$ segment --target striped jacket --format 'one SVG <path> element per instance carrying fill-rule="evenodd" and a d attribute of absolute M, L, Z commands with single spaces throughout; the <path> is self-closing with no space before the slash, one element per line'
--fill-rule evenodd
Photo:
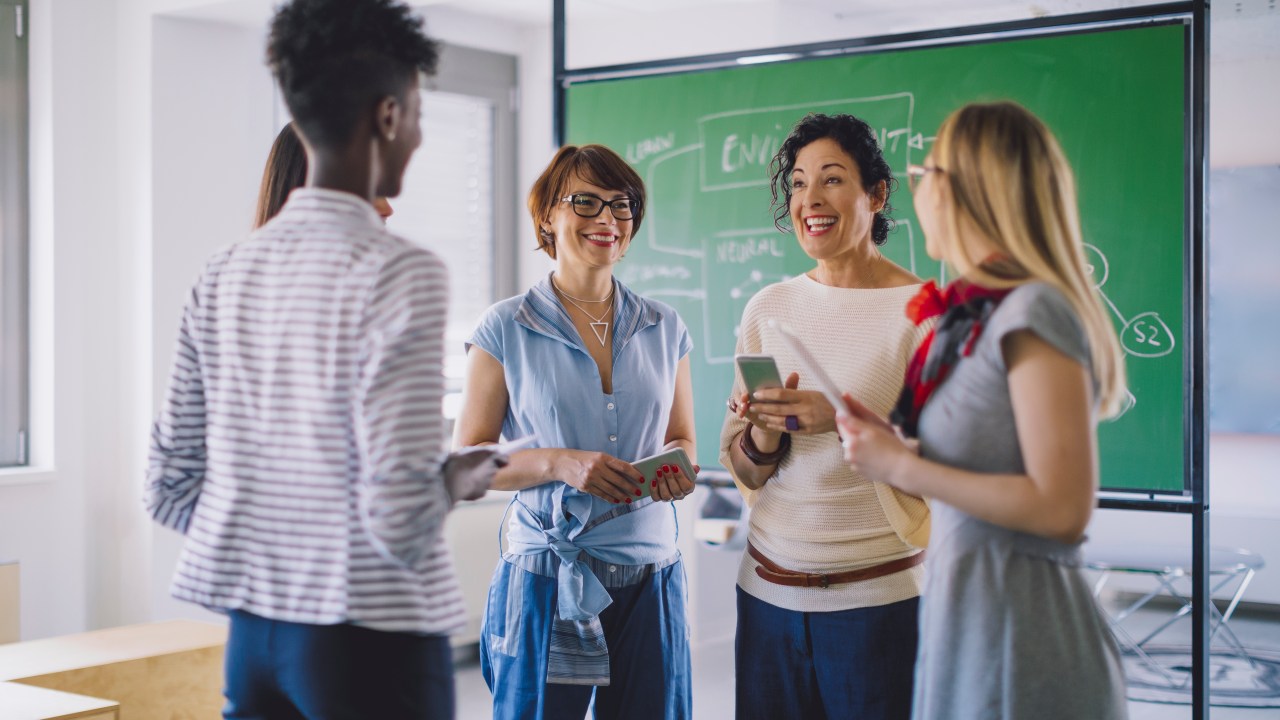
<path fill-rule="evenodd" d="M 448 291 L 445 266 L 433 254 L 387 232 L 369 204 L 351 194 L 305 187 L 295 191 L 277 217 L 247 239 L 211 257 L 190 295 L 184 311 L 168 391 L 153 430 L 144 503 L 155 520 L 186 535 L 172 587 L 173 596 L 214 609 L 237 609 L 277 620 L 314 624 L 352 623 L 383 631 L 447 634 L 460 628 L 463 616 L 460 588 L 440 531 L 452 503 L 442 478 L 445 441 L 442 415 L 444 334 Z"/>

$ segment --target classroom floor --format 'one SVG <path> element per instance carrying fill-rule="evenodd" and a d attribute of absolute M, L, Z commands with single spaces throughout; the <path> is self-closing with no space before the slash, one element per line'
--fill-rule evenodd
<path fill-rule="evenodd" d="M 734 701 L 734 661 L 732 640 L 695 647 L 693 652 L 694 694 L 694 720 L 732 720 Z M 1280 653 L 1280 611 L 1241 608 L 1231 622 L 1231 626 L 1249 649 Z M 457 669 L 458 720 L 485 720 L 491 717 L 491 697 L 475 661 L 462 661 Z M 1139 702 L 1130 702 L 1131 720 L 1188 720 L 1192 717 L 1189 705 Z M 1209 717 L 1213 720 L 1280 720 L 1280 708 L 1245 708 L 1212 706 Z M 1126 626 L 1136 632 L 1155 627 L 1167 617 L 1168 607 L 1141 610 L 1126 621 Z M 1184 619 L 1160 636 L 1161 643 L 1190 644 L 1190 625 Z"/>

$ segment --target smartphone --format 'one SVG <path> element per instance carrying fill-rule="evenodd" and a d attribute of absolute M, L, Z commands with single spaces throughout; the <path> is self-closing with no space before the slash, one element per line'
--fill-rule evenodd
<path fill-rule="evenodd" d="M 757 390 L 783 387 L 783 383 L 775 361 L 772 356 L 761 354 L 739 354 L 735 356 L 735 361 L 747 392 L 753 395 Z"/>
<path fill-rule="evenodd" d="M 642 497 L 652 497 L 652 481 L 656 478 L 657 470 L 664 465 L 673 465 L 678 466 L 687 479 L 693 480 L 695 476 L 691 462 L 683 449 L 679 447 L 630 463 L 645 476 L 645 484 L 641 489 Z"/>

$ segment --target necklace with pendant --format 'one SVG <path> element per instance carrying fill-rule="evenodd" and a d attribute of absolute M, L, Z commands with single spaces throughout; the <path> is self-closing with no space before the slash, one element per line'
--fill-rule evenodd
<path fill-rule="evenodd" d="M 614 310 L 611 303 L 599 317 L 589 312 L 576 301 L 577 299 L 567 294 L 552 280 L 553 285 L 560 295 L 590 319 L 590 326 L 602 348 L 606 345 L 610 323 L 604 319 Z M 603 300 L 587 301 L 582 302 L 603 303 L 610 300 L 615 292 L 612 286 L 609 293 Z"/>

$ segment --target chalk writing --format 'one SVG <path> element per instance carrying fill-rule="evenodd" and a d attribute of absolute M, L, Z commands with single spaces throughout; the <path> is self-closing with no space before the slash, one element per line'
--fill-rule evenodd
<path fill-rule="evenodd" d="M 1175 345 L 1172 333 L 1156 312 L 1145 312 L 1129 320 L 1121 334 L 1122 345 L 1127 353 L 1134 356 L 1149 358 L 1163 356 L 1171 353 Z"/>
<path fill-rule="evenodd" d="M 625 155 L 628 162 L 634 165 L 651 156 L 661 153 L 674 147 L 675 135 L 673 131 L 664 135 L 648 138 L 627 145 Z"/>
<path fill-rule="evenodd" d="M 726 173 L 732 173 L 748 166 L 767 166 L 781 144 L 780 137 L 773 135 L 759 135 L 754 133 L 745 139 L 737 134 L 728 134 L 722 143 L 721 162 L 721 170 Z"/>
<path fill-rule="evenodd" d="M 664 265 L 626 265 L 619 273 L 621 280 L 625 283 L 629 284 L 639 281 L 649 281 L 657 279 L 664 279 L 687 280 L 692 279 L 693 274 L 688 267 Z"/>
<path fill-rule="evenodd" d="M 725 263 L 744 264 L 759 256 L 785 257 L 782 247 L 777 237 L 744 237 L 740 238 L 718 240 L 715 248 L 716 258 L 719 262 Z"/>

